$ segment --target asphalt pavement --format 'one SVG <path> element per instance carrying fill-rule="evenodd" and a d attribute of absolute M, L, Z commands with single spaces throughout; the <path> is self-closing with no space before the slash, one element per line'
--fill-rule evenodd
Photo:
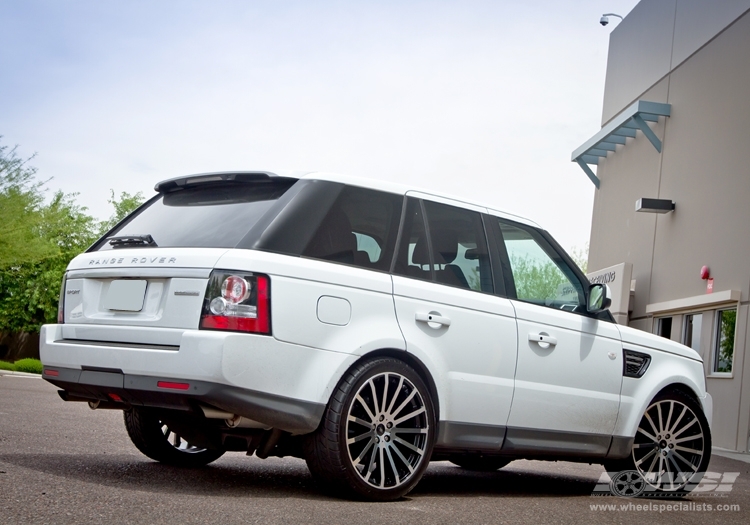
<path fill-rule="evenodd" d="M 302 460 L 287 458 L 260 459 L 231 452 L 206 468 L 187 470 L 160 465 L 141 455 L 129 441 L 119 411 L 91 410 L 85 404 L 62 402 L 53 386 L 36 377 L 0 375 L 0 525 L 85 523 L 114 525 L 123 524 L 327 524 L 412 523 L 449 524 L 552 523 L 747 524 L 750 520 L 750 464 L 714 455 L 708 470 L 718 474 L 739 473 L 734 482 L 725 483 L 734 476 L 724 477 L 724 492 L 708 491 L 678 502 L 591 496 L 604 469 L 598 465 L 517 460 L 495 473 L 471 473 L 446 462 L 432 463 L 417 488 L 399 502 L 367 503 L 334 499 L 320 493 Z"/>

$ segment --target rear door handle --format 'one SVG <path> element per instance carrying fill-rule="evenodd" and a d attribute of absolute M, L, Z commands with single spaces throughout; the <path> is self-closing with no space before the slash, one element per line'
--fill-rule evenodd
<path fill-rule="evenodd" d="M 436 313 L 424 313 L 416 312 L 415 317 L 416 321 L 421 322 L 438 324 L 442 326 L 447 327 L 451 325 L 451 320 L 448 318 L 440 315 Z"/>
<path fill-rule="evenodd" d="M 532 342 L 542 343 L 546 343 L 553 346 L 558 342 L 556 338 L 545 333 L 528 333 L 528 340 Z"/>

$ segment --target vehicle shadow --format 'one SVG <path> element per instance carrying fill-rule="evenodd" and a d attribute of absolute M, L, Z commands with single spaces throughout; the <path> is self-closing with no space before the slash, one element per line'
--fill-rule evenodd
<path fill-rule="evenodd" d="M 431 464 L 423 478 L 409 495 L 462 496 L 531 497 L 590 496 L 598 480 L 599 470 L 594 474 L 563 473 L 546 469 L 540 470 L 528 462 L 523 462 L 519 466 L 514 463 L 498 471 L 492 472 L 478 472 L 468 471 L 443 462 Z"/>
<path fill-rule="evenodd" d="M 235 497 L 291 497 L 314 499 L 329 499 L 319 488 L 302 460 L 242 458 L 224 458 L 204 468 L 190 469 L 172 467 L 126 455 L 16 454 L 0 454 L 0 462 L 44 474 L 118 489 L 188 495 Z M 507 467 L 500 471 L 488 473 L 470 472 L 446 463 L 432 463 L 422 480 L 407 498 L 430 496 L 556 497 L 561 496 L 587 496 L 591 494 L 598 476 L 568 474 Z"/>

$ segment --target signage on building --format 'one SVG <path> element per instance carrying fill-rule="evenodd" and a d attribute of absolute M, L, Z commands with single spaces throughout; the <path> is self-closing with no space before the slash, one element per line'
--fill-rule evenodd
<path fill-rule="evenodd" d="M 618 324 L 627 325 L 630 300 L 632 271 L 632 264 L 628 263 L 622 263 L 617 265 L 588 273 L 587 277 L 592 284 L 598 283 L 605 284 L 609 287 L 612 302 L 609 309 Z"/>

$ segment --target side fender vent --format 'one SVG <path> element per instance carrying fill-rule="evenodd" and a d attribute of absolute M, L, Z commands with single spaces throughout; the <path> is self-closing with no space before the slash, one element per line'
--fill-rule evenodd
<path fill-rule="evenodd" d="M 623 375 L 626 377 L 640 378 L 644 375 L 648 368 L 652 357 L 647 354 L 626 349 L 624 352 L 624 364 Z"/>

